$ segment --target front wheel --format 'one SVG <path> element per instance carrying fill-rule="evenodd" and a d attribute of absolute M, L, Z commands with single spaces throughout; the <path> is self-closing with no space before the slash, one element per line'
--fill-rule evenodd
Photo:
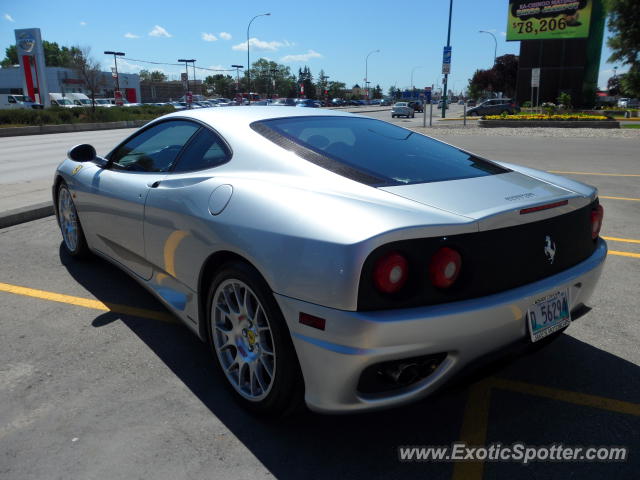
<path fill-rule="evenodd" d="M 214 278 L 210 286 L 208 297 L 208 320 L 209 340 L 215 359 L 235 397 L 244 407 L 257 413 L 272 416 L 283 416 L 293 411 L 302 403 L 304 388 L 300 368 L 285 320 L 268 286 L 256 270 L 243 262 L 233 262 L 225 265 Z"/>

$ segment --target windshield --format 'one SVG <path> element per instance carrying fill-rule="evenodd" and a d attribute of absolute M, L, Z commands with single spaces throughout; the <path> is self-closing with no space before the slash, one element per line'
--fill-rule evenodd
<path fill-rule="evenodd" d="M 17 102 L 33 102 L 33 101 L 30 97 L 22 95 L 15 95 L 13 96 Z"/>
<path fill-rule="evenodd" d="M 281 118 L 256 122 L 251 125 L 254 130 L 286 149 L 295 151 L 301 157 L 336 173 L 363 183 L 376 186 L 434 182 L 477 177 L 508 172 L 505 168 L 434 139 L 382 121 L 356 117 L 311 116 L 305 117 Z"/>
<path fill-rule="evenodd" d="M 68 99 L 59 99 L 55 101 L 61 105 L 73 105 L 73 103 Z"/>
<path fill-rule="evenodd" d="M 101 104 L 110 104 L 110 102 L 108 100 L 104 99 L 96 99 L 96 103 Z"/>

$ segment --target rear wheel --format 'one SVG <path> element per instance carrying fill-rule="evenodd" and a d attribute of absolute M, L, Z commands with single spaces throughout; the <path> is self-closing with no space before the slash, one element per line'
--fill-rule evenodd
<path fill-rule="evenodd" d="M 87 258 L 90 254 L 85 237 L 72 196 L 66 184 L 61 182 L 58 190 L 57 201 L 57 208 L 56 210 L 58 223 L 62 234 L 64 247 L 68 254 L 77 258 Z"/>
<path fill-rule="evenodd" d="M 208 298 L 208 326 L 210 343 L 215 359 L 235 397 L 244 407 L 257 413 L 272 416 L 282 416 L 294 411 L 302 402 L 304 390 L 302 377 L 299 365 L 285 320 L 269 288 L 258 272 L 247 264 L 240 262 L 232 262 L 224 266 L 214 278 L 210 286 Z"/>

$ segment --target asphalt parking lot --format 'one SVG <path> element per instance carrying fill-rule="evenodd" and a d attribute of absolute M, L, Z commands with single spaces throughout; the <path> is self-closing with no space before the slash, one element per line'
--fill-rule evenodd
<path fill-rule="evenodd" d="M 594 309 L 548 347 L 523 358 L 501 360 L 420 403 L 393 410 L 350 416 L 323 416 L 305 412 L 280 422 L 261 421 L 239 409 L 225 389 L 205 346 L 127 275 L 102 260 L 78 263 L 65 256 L 55 221 L 50 217 L 0 230 L 0 472 L 1 479 L 174 478 L 444 478 L 448 479 L 511 478 L 636 478 L 640 467 L 640 297 L 640 139 L 618 139 L 524 136 L 506 137 L 433 130 L 432 135 L 485 156 L 558 172 L 599 187 L 605 214 L 603 233 L 611 250 L 598 288 L 591 302 Z M 476 445 L 524 443 L 532 445 L 628 446 L 630 458 L 620 463 L 533 463 L 525 466 L 515 463 L 399 463 L 398 446 L 449 445 L 457 440 Z"/>

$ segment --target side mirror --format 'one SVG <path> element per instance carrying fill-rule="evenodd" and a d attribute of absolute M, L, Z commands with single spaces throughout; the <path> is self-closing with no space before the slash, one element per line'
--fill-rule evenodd
<path fill-rule="evenodd" d="M 68 158 L 75 161 L 80 162 L 86 162 L 90 161 L 95 160 L 97 156 L 95 148 L 91 145 L 87 144 L 79 144 L 70 149 L 67 154 Z"/>

